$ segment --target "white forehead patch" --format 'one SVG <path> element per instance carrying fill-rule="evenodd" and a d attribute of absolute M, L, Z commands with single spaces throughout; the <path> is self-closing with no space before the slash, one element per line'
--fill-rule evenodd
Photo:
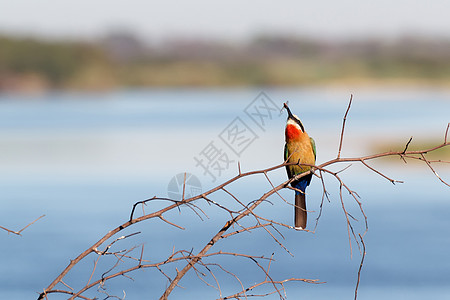
<path fill-rule="evenodd" d="M 287 125 L 292 125 L 296 127 L 301 130 L 301 128 L 297 122 L 291 119 L 288 119 L 287 121 Z M 293 115 L 296 117 L 298 116 Z"/>

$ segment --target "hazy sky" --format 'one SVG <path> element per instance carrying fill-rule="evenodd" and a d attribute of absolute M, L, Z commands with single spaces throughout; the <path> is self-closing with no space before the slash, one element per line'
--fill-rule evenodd
<path fill-rule="evenodd" d="M 235 38 L 244 39 L 249 36 L 264 32 L 276 33 L 281 32 L 304 35 L 327 37 L 378 36 L 394 36 L 406 34 L 436 35 L 450 37 L 450 0 L 322 0 L 294 1 L 282 0 L 274 1 L 260 0 L 256 1 L 232 0 L 223 1 L 205 0 L 189 0 L 185 1 L 165 0 L 158 1 L 140 0 L 0 0 L 0 32 L 34 34 L 77 37 L 82 36 L 95 37 L 113 29 L 125 29 L 139 33 L 143 37 L 156 39 L 170 35 L 214 36 L 220 38 Z"/>

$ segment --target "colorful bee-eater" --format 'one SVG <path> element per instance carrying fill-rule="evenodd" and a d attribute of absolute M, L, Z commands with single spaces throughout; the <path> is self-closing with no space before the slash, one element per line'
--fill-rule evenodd
<path fill-rule="evenodd" d="M 297 175 L 311 170 L 311 165 L 315 165 L 316 153 L 315 142 L 305 131 L 304 127 L 300 120 L 296 115 L 292 114 L 286 103 L 284 105 L 288 113 L 288 116 L 285 131 L 285 138 L 286 142 L 284 152 L 284 158 L 287 163 L 296 163 L 296 165 L 290 165 L 286 166 L 287 174 L 289 178 L 291 178 Z M 294 221 L 295 229 L 300 230 L 305 229 L 307 224 L 307 216 L 305 191 L 312 178 L 312 174 L 309 174 L 301 178 L 292 182 L 291 185 L 296 189 L 295 194 Z"/>

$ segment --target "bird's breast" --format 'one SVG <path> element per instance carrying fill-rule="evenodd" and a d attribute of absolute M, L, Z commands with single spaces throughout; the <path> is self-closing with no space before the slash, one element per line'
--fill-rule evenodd
<path fill-rule="evenodd" d="M 302 135 L 295 139 L 287 140 L 286 144 L 288 159 L 287 157 L 288 162 L 293 162 L 302 164 L 313 165 L 315 164 L 315 157 L 310 140 L 309 136 L 304 132 Z M 296 174 L 301 173 L 307 171 L 312 167 L 308 166 L 291 166 L 293 172 L 291 173 Z"/>
<path fill-rule="evenodd" d="M 301 138 L 299 137 L 304 134 L 299 127 L 291 124 L 287 124 L 285 131 L 286 141 L 297 139 Z"/>

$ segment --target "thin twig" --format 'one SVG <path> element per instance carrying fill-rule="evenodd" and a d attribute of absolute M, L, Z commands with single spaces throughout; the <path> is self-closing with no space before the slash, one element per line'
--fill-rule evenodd
<path fill-rule="evenodd" d="M 27 228 L 36 222 L 40 219 L 46 216 L 44 215 L 42 215 L 36 219 L 28 224 L 24 227 L 18 231 L 11 230 L 2 226 L 0 226 L 0 229 L 2 229 L 8 232 L 16 235 L 21 236 L 21 233 Z"/>
<path fill-rule="evenodd" d="M 441 182 L 447 186 L 449 186 L 450 188 L 450 184 L 443 180 L 434 169 L 431 165 L 429 161 L 428 161 L 423 153 L 421 153 L 421 155 L 423 159 L 427 165 L 434 174 Z"/>
<path fill-rule="evenodd" d="M 186 171 L 184 174 L 183 184 L 182 197 L 183 202 L 185 199 L 185 195 L 186 179 Z"/>
<path fill-rule="evenodd" d="M 361 272 L 363 265 L 366 253 L 366 249 L 364 241 L 360 233 L 359 236 L 362 246 L 362 255 L 360 265 L 358 271 L 357 281 L 355 289 L 355 295 L 354 300 L 358 299 L 357 298 L 358 288 L 359 288 Z"/>
<path fill-rule="evenodd" d="M 257 207 L 265 202 L 271 203 L 267 198 L 277 194 L 282 198 L 279 190 L 288 188 L 292 181 L 313 174 L 321 178 L 323 190 L 321 207 L 319 217 L 322 212 L 322 205 L 325 198 L 330 201 L 324 178 L 325 174 L 333 176 L 340 183 L 339 196 L 346 220 L 350 244 L 352 248 L 352 235 L 363 255 L 358 273 L 358 280 L 355 292 L 355 300 L 357 294 L 363 262 L 366 253 L 363 237 L 368 228 L 367 219 L 358 194 L 347 185 L 340 177 L 340 172 L 346 171 L 348 166 L 337 172 L 330 171 L 327 167 L 340 163 L 360 163 L 369 170 L 392 182 L 400 182 L 387 176 L 382 172 L 370 166 L 368 161 L 386 157 L 398 156 L 404 159 L 415 159 L 426 163 L 436 177 L 442 182 L 448 185 L 435 171 L 430 163 L 449 163 L 448 161 L 428 160 L 425 154 L 445 147 L 450 145 L 447 138 L 450 124 L 447 124 L 443 143 L 427 149 L 412 151 L 408 150 L 410 140 L 403 151 L 393 151 L 358 157 L 343 158 L 341 155 L 346 119 L 353 100 L 351 96 L 343 121 L 337 158 L 331 160 L 318 165 L 299 164 L 311 167 L 311 171 L 300 174 L 277 185 L 273 183 L 269 176 L 269 172 L 275 171 L 290 165 L 300 165 L 296 163 L 285 162 L 269 168 L 242 173 L 238 162 L 238 174 L 225 182 L 199 195 L 186 199 L 184 193 L 186 181 L 186 174 L 183 184 L 183 196 L 181 201 L 171 199 L 154 197 L 143 201 L 136 202 L 132 207 L 129 220 L 110 231 L 74 259 L 70 263 L 40 295 L 39 299 L 47 298 L 50 293 L 61 293 L 70 295 L 74 298 L 90 299 L 82 295 L 86 291 L 111 279 L 120 276 L 130 278 L 129 274 L 139 269 L 152 268 L 159 271 L 168 281 L 168 285 L 160 299 L 166 299 L 191 268 L 201 277 L 211 275 L 220 291 L 219 281 L 210 266 L 216 266 L 221 270 L 233 276 L 240 282 L 242 290 L 230 298 L 245 298 L 258 295 L 247 292 L 265 285 L 271 285 L 271 290 L 261 296 L 265 296 L 278 293 L 279 297 L 283 299 L 285 295 L 284 283 L 294 281 L 318 283 L 318 280 L 295 278 L 276 280 L 270 275 L 272 257 L 268 257 L 218 251 L 211 253 L 210 249 L 220 241 L 232 236 L 262 228 L 272 240 L 285 248 L 280 239 L 273 233 L 272 229 L 283 238 L 281 228 L 293 228 L 276 219 L 272 220 L 258 213 Z M 137 246 L 114 252 L 109 251 L 114 243 L 128 236 L 122 236 L 107 244 L 112 239 L 120 232 L 133 225 L 147 220 L 155 218 L 173 226 L 184 229 L 180 226 L 165 219 L 163 215 L 168 212 L 186 206 L 192 210 L 203 220 L 202 215 L 208 217 L 199 204 L 193 201 L 203 199 L 209 204 L 229 214 L 229 218 L 199 251 L 175 250 L 175 245 L 171 254 L 164 261 L 153 262 L 143 259 L 145 249 L 140 245 L 140 253 L 131 253 Z M 218 255 L 232 255 L 246 258 L 251 260 L 261 267 L 259 260 L 270 259 L 267 268 L 263 267 L 261 271 L 264 275 L 264 279 L 246 288 L 237 275 L 226 269 L 219 264 L 205 262 L 204 259 Z M 91 253 L 99 254 L 88 282 L 83 288 L 76 293 L 54 289 L 77 264 Z M 264 176 L 269 183 L 271 188 L 255 200 L 249 201 L 237 196 L 231 192 L 230 185 L 246 177 L 257 176 Z M 363 234 L 356 234 L 352 224 L 358 220 L 347 211 L 343 191 L 347 191 L 359 206 L 360 212 L 364 217 L 366 229 Z M 92 282 L 92 277 L 96 270 L 98 259 L 112 255 L 116 258 L 115 264 L 97 280 Z M 159 200 L 168 203 L 162 208 L 137 217 L 134 215 L 136 206 L 149 204 Z M 230 197 L 233 204 L 238 204 L 240 208 L 232 209 L 228 202 L 213 201 L 211 195 L 224 190 Z M 172 279 L 162 266 L 186 261 L 186 265 L 181 270 L 174 266 L 176 273 Z M 255 218 L 257 224 L 249 226 L 243 220 L 250 220 L 246 217 Z M 125 263 L 132 261 L 136 265 L 129 267 L 123 267 Z M 99 251 L 99 247 L 105 247 L 105 251 Z M 204 272 L 203 267 L 209 272 Z M 237 227 L 236 231 L 230 231 Z"/>
<path fill-rule="evenodd" d="M 412 135 L 405 146 L 404 150 L 403 150 L 402 154 L 406 154 L 405 153 L 407 150 L 409 146 L 409 145 L 411 142 L 413 138 Z"/>
<path fill-rule="evenodd" d="M 337 158 L 339 159 L 341 155 L 342 143 L 343 143 L 344 133 L 345 125 L 347 116 L 352 103 L 353 95 L 354 94 L 351 94 L 348 106 L 344 116 L 342 125 L 340 139 L 338 153 Z"/>

